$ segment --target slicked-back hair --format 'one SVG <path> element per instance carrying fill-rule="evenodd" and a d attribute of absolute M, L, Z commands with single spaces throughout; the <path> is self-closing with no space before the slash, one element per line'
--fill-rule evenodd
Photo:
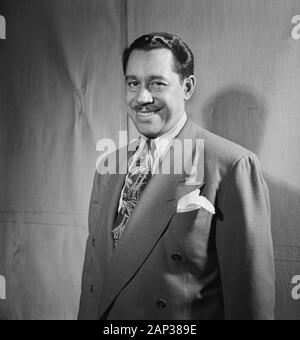
<path fill-rule="evenodd" d="M 179 75 L 181 82 L 187 77 L 194 74 L 194 57 L 192 51 L 182 39 L 175 35 L 169 33 L 161 32 L 159 33 L 154 33 L 146 34 L 138 38 L 128 47 L 123 51 L 122 62 L 123 60 L 123 71 L 126 76 L 126 70 L 129 58 L 133 50 L 140 50 L 147 51 L 164 48 L 169 50 L 172 52 L 174 61 L 174 71 Z"/>

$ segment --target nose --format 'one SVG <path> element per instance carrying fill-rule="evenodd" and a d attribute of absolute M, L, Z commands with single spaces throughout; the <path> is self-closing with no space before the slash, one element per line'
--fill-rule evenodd
<path fill-rule="evenodd" d="M 149 103 L 153 103 L 153 98 L 150 92 L 144 87 L 142 88 L 141 88 L 137 95 L 136 100 L 137 103 L 141 105 L 144 105 Z"/>

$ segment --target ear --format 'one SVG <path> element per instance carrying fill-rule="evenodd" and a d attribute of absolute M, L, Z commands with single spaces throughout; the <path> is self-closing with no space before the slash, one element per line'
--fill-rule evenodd
<path fill-rule="evenodd" d="M 192 75 L 184 79 L 183 83 L 184 91 L 184 99 L 186 100 L 190 99 L 194 91 L 196 84 L 196 79 L 194 75 Z"/>

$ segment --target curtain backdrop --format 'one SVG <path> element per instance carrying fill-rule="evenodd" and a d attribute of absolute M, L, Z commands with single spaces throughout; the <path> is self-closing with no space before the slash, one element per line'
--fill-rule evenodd
<path fill-rule="evenodd" d="M 117 141 L 118 131 L 129 129 L 130 138 L 136 135 L 134 127 L 127 119 L 124 101 L 121 52 L 125 45 L 143 33 L 155 31 L 167 31 L 180 35 L 194 50 L 196 63 L 197 89 L 187 108 L 188 115 L 198 123 L 218 134 L 245 146 L 258 154 L 270 191 L 272 210 L 272 228 L 275 248 L 277 305 L 276 316 L 280 319 L 300 319 L 300 302 L 291 298 L 292 277 L 300 274 L 300 159 L 299 155 L 300 139 L 299 129 L 300 123 L 300 40 L 291 39 L 292 18 L 300 13 L 299 0 L 54 0 L 0 0 L 0 14 L 6 18 L 6 39 L 0 41 L 0 274 L 6 278 L 7 300 L 0 300 L 0 319 L 73 319 L 77 315 L 84 250 L 87 233 L 87 211 L 97 155 L 96 144 L 100 138 L 113 138 Z"/>
<path fill-rule="evenodd" d="M 0 13 L 5 16 L 7 23 L 7 39 L 0 42 L 0 208 L 0 275 L 6 276 L 7 300 L 0 300 L 0 317 L 12 319 L 72 319 L 77 317 L 85 242 L 87 235 L 87 216 L 89 199 L 97 156 L 96 141 L 103 137 L 116 138 L 121 127 L 126 130 L 126 115 L 121 113 L 123 109 L 121 63 L 120 58 L 121 50 L 125 43 L 124 26 L 124 4 L 118 0 L 58 1 L 11 0 L 0 2 Z"/>

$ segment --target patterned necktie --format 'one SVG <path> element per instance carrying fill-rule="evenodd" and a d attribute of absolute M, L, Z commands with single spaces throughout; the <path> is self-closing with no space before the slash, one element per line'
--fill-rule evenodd
<path fill-rule="evenodd" d="M 153 150 L 151 150 L 151 139 L 147 139 L 147 140 L 140 154 L 133 163 L 125 181 L 122 198 L 122 205 L 116 218 L 114 225 L 115 227 L 112 231 L 112 236 L 115 248 L 121 236 L 125 228 L 129 218 L 144 190 L 152 175 L 151 171 L 153 167 Z"/>

